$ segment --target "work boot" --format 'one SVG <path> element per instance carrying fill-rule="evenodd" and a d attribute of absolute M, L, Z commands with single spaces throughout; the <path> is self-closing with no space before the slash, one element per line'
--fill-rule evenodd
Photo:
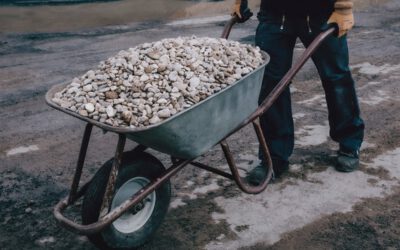
<path fill-rule="evenodd" d="M 266 163 L 263 161 L 261 161 L 260 164 L 250 171 L 246 177 L 248 181 L 251 185 L 257 186 L 261 184 L 266 178 L 268 174 L 268 169 Z M 274 159 L 273 157 L 272 161 L 274 174 L 273 172 L 273 179 L 279 178 L 283 173 L 287 172 L 289 167 L 289 162 L 278 159 Z"/>
<path fill-rule="evenodd" d="M 336 170 L 340 171 L 341 172 L 351 172 L 355 170 L 359 167 L 359 150 L 346 150 L 341 148 L 338 152 L 337 162 L 336 166 Z"/>

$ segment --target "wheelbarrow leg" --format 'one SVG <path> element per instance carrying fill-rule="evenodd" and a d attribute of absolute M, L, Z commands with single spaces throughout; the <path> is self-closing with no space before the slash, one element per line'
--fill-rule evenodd
<path fill-rule="evenodd" d="M 273 176 L 270 178 L 274 178 L 273 175 L 273 165 L 270 153 L 267 145 L 266 140 L 262 131 L 259 118 L 252 122 L 254 128 L 258 138 L 259 143 L 263 152 L 263 157 L 264 155 L 268 168 L 267 173 L 269 173 Z"/>
<path fill-rule="evenodd" d="M 119 134 L 119 138 L 112 167 L 105 192 L 103 201 L 100 212 L 100 217 L 102 217 L 106 215 L 110 206 L 111 198 L 113 196 L 114 192 L 116 179 L 118 174 L 119 168 L 121 166 L 122 158 L 123 153 L 126 141 L 126 136 L 122 134 Z"/>
<path fill-rule="evenodd" d="M 252 122 L 256 132 L 259 141 L 266 156 L 268 164 L 268 174 L 265 180 L 260 185 L 256 186 L 252 186 L 247 183 L 239 174 L 239 172 L 229 148 L 228 144 L 225 140 L 221 141 L 220 144 L 222 148 L 230 169 L 232 173 L 233 178 L 241 190 L 246 193 L 251 194 L 257 194 L 265 190 L 269 183 L 272 177 L 272 162 L 267 146 L 266 142 L 264 137 L 258 120 Z"/>
<path fill-rule="evenodd" d="M 68 204 L 72 203 L 75 200 L 77 193 L 84 163 L 86 156 L 88 146 L 92 131 L 93 125 L 89 123 L 87 123 L 81 145 L 81 147 L 78 159 L 75 173 L 71 187 L 70 193 L 68 199 Z"/>

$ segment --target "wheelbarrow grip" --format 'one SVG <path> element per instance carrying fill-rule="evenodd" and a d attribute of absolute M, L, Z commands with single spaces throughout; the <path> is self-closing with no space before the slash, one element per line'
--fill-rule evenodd
<path fill-rule="evenodd" d="M 223 32 L 221 36 L 221 38 L 228 39 L 232 28 L 235 24 L 239 22 L 239 18 L 236 14 L 231 17 L 231 18 L 225 25 Z"/>

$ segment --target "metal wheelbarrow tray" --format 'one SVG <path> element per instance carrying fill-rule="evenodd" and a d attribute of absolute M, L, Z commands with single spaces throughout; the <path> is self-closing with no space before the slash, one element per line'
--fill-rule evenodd
<path fill-rule="evenodd" d="M 263 64 L 240 80 L 210 97 L 196 104 L 157 124 L 141 128 L 131 128 L 113 127 L 82 116 L 76 113 L 63 108 L 51 101 L 54 94 L 62 90 L 67 84 L 56 85 L 50 89 L 46 95 L 47 103 L 54 108 L 106 130 L 126 135 L 126 137 L 140 144 L 154 149 L 161 152 L 178 158 L 187 159 L 192 159 L 205 153 L 222 139 L 258 108 L 258 97 L 260 92 L 264 70 L 269 58 L 265 52 L 261 51 L 264 59 Z"/>
<path fill-rule="evenodd" d="M 324 40 L 334 32 L 334 27 L 320 34 L 306 50 L 297 62 L 258 107 L 258 97 L 262 83 L 264 69 L 268 61 L 268 56 L 263 52 L 265 63 L 239 81 L 216 94 L 162 122 L 148 127 L 135 129 L 114 127 L 92 120 L 60 107 L 51 101 L 54 94 L 64 88 L 67 84 L 57 85 L 50 89 L 46 95 L 46 102 L 54 108 L 87 122 L 69 195 L 58 203 L 54 209 L 54 216 L 61 225 L 72 231 L 88 236 L 92 243 L 101 248 L 124 249 L 136 248 L 148 241 L 160 224 L 167 211 L 171 196 L 169 179 L 189 164 L 214 173 L 235 181 L 241 190 L 249 194 L 256 194 L 265 190 L 273 175 L 272 161 L 258 119 L 274 102 L 285 89 L 296 74 Z M 253 126 L 268 165 L 268 173 L 266 179 L 258 186 L 249 185 L 240 175 L 228 145 L 225 139 L 251 122 Z M 79 188 L 85 159 L 93 125 L 105 130 L 117 133 L 119 137 L 114 158 L 104 164 L 90 181 Z M 220 144 L 230 169 L 231 174 L 193 160 L 203 154 L 217 144 Z M 73 204 L 83 195 L 82 224 L 63 216 L 64 210 Z M 153 156 L 145 152 L 148 147 L 171 156 L 172 165 L 167 169 Z M 124 153 L 126 137 L 140 144 L 135 149 Z M 239 20 L 234 16 L 226 25 L 222 37 L 227 38 L 233 25 Z"/>

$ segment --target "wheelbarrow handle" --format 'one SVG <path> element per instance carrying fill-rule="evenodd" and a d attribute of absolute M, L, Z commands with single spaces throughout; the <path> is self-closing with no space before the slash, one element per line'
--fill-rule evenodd
<path fill-rule="evenodd" d="M 303 53 L 298 60 L 286 74 L 276 86 L 269 94 L 260 105 L 256 111 L 254 112 L 238 126 L 223 139 L 225 139 L 255 120 L 268 110 L 280 95 L 289 85 L 291 81 L 308 60 L 325 40 L 327 38 L 332 35 L 336 32 L 336 28 L 330 27 L 329 29 L 319 34 L 307 48 Z"/>
<path fill-rule="evenodd" d="M 229 36 L 232 28 L 235 24 L 239 22 L 239 18 L 236 14 L 231 17 L 231 18 L 225 25 L 223 32 L 221 36 L 221 38 L 228 39 Z"/>
<path fill-rule="evenodd" d="M 276 100 L 287 87 L 288 87 L 292 80 L 308 60 L 317 50 L 326 39 L 327 38 L 332 35 L 336 32 L 336 27 L 332 27 L 327 30 L 319 34 L 313 41 L 306 49 L 299 59 L 285 75 L 273 90 L 269 94 L 262 103 L 256 112 L 250 117 L 250 121 L 260 116 L 269 109 Z"/>

